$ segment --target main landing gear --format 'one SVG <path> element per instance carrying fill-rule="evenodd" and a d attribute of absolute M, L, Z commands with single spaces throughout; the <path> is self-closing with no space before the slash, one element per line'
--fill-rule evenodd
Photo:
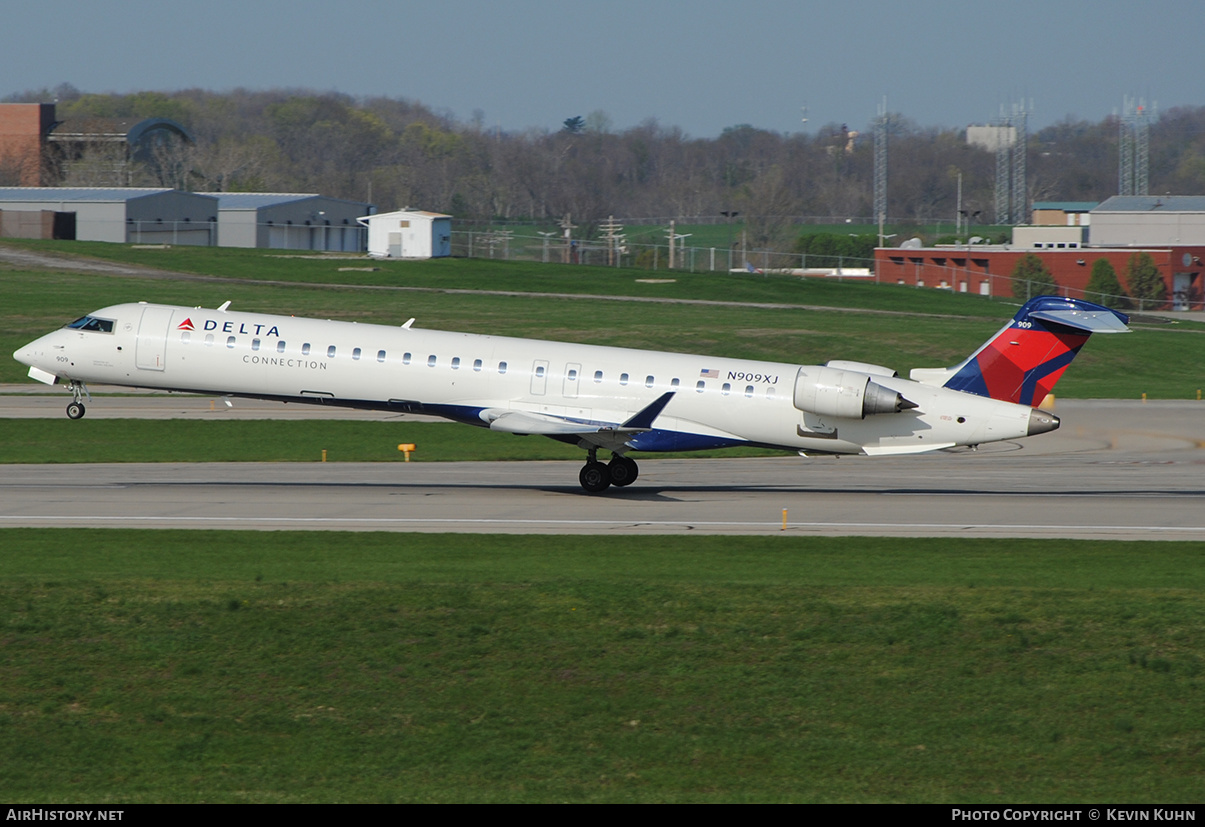
<path fill-rule="evenodd" d="M 612 485 L 622 487 L 632 484 L 638 478 L 638 467 L 635 461 L 621 455 L 615 454 L 610 462 L 605 464 L 597 459 L 597 448 L 590 448 L 587 461 L 579 474 L 579 482 L 586 491 L 592 493 L 602 492 Z"/>
<path fill-rule="evenodd" d="M 69 419 L 76 420 L 81 419 L 87 412 L 82 400 L 86 395 L 90 402 L 90 395 L 83 383 L 74 380 L 70 383 L 69 388 L 73 395 L 73 402 L 69 403 L 66 409 L 66 412 Z"/>

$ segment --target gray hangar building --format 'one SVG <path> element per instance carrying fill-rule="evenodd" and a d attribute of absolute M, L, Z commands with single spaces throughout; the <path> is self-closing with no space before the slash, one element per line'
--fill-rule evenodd
<path fill-rule="evenodd" d="M 367 246 L 367 230 L 356 221 L 357 217 L 373 211 L 373 205 L 310 194 L 220 192 L 216 193 L 199 193 L 217 199 L 218 246 L 233 247 L 355 252 L 363 253 Z"/>
<path fill-rule="evenodd" d="M 0 191 L 0 236 L 46 238 L 123 243 L 157 243 L 210 246 L 217 243 L 218 198 L 163 188 L 96 188 L 2 187 Z"/>

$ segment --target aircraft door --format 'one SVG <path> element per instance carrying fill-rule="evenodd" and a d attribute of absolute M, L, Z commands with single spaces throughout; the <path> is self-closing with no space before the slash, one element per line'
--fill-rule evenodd
<path fill-rule="evenodd" d="M 147 306 L 143 310 L 137 333 L 136 346 L 136 364 L 139 369 L 160 371 L 164 370 L 167 339 L 173 309 L 168 307 Z"/>
<path fill-rule="evenodd" d="M 581 369 L 581 365 L 576 363 L 567 363 L 565 369 L 565 373 L 563 389 L 563 395 L 565 398 L 574 399 L 578 397 L 579 393 L 579 386 Z"/>
<path fill-rule="evenodd" d="M 547 360 L 535 360 L 532 367 L 530 391 L 532 395 L 543 396 L 546 392 L 549 363 Z"/>

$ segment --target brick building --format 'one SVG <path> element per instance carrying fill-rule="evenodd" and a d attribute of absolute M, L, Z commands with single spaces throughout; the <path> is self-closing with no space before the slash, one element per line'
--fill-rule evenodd
<path fill-rule="evenodd" d="M 165 118 L 88 118 L 57 120 L 55 104 L 0 104 L 0 186 L 36 187 L 57 185 L 71 169 L 90 153 L 103 153 L 107 159 L 104 181 L 89 182 L 105 186 L 129 186 L 130 160 L 150 160 L 153 148 L 175 140 L 192 143 L 193 137 L 182 125 Z"/>
<path fill-rule="evenodd" d="M 1099 259 L 1107 259 L 1124 285 L 1124 275 L 1131 256 L 1138 252 L 1148 253 L 1165 280 L 1170 307 L 1181 310 L 1204 310 L 1202 290 L 1205 255 L 1205 244 L 1140 247 L 1081 247 L 1070 249 L 1028 249 L 1013 245 L 956 245 L 925 248 L 878 248 L 875 252 L 875 281 L 941 289 L 992 296 L 1013 296 L 1012 274 L 1020 258 L 1029 253 L 1038 256 L 1053 276 L 1063 295 L 1082 298 L 1094 263 Z"/>
<path fill-rule="evenodd" d="M 46 139 L 55 124 L 55 104 L 0 104 L 0 186 L 41 186 L 44 181 L 45 151 Z"/>

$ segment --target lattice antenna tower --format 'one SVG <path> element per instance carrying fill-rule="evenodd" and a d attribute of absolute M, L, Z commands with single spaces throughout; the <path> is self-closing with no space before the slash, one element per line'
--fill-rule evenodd
<path fill-rule="evenodd" d="M 874 152 L 874 209 L 875 219 L 879 227 L 880 247 L 883 243 L 883 234 L 887 211 L 887 174 L 889 117 L 887 111 L 887 100 L 885 95 L 878 109 L 878 116 L 875 123 Z"/>
<path fill-rule="evenodd" d="M 1026 163 L 1027 159 L 1027 122 L 1029 110 L 1023 100 L 1020 104 L 1013 104 L 1013 125 L 1015 129 L 1015 140 L 1012 147 L 1012 223 L 1029 223 L 1029 212 Z"/>
<path fill-rule="evenodd" d="M 1118 143 L 1119 160 L 1118 177 L 1118 194 L 1122 196 L 1134 195 L 1134 151 L 1133 106 L 1130 98 L 1126 95 L 1123 99 L 1123 108 L 1118 122 L 1119 126 Z"/>
<path fill-rule="evenodd" d="M 1123 99 L 1123 107 L 1119 122 L 1119 184 L 1118 189 L 1120 195 L 1149 195 L 1149 130 L 1152 113 L 1146 106 L 1145 100 L 1132 98 L 1126 95 Z"/>
<path fill-rule="evenodd" d="M 1001 105 L 1000 115 L 996 123 L 998 130 L 996 150 L 995 209 L 996 223 L 1001 225 L 1012 224 L 1011 173 L 1011 160 L 1012 144 L 1007 139 L 1012 122 L 1003 105 Z"/>
<path fill-rule="evenodd" d="M 1135 120 L 1135 154 L 1134 167 L 1135 195 L 1149 195 L 1149 134 L 1150 120 L 1153 115 L 1153 107 L 1148 111 L 1144 101 L 1140 101 L 1137 110 Z"/>

